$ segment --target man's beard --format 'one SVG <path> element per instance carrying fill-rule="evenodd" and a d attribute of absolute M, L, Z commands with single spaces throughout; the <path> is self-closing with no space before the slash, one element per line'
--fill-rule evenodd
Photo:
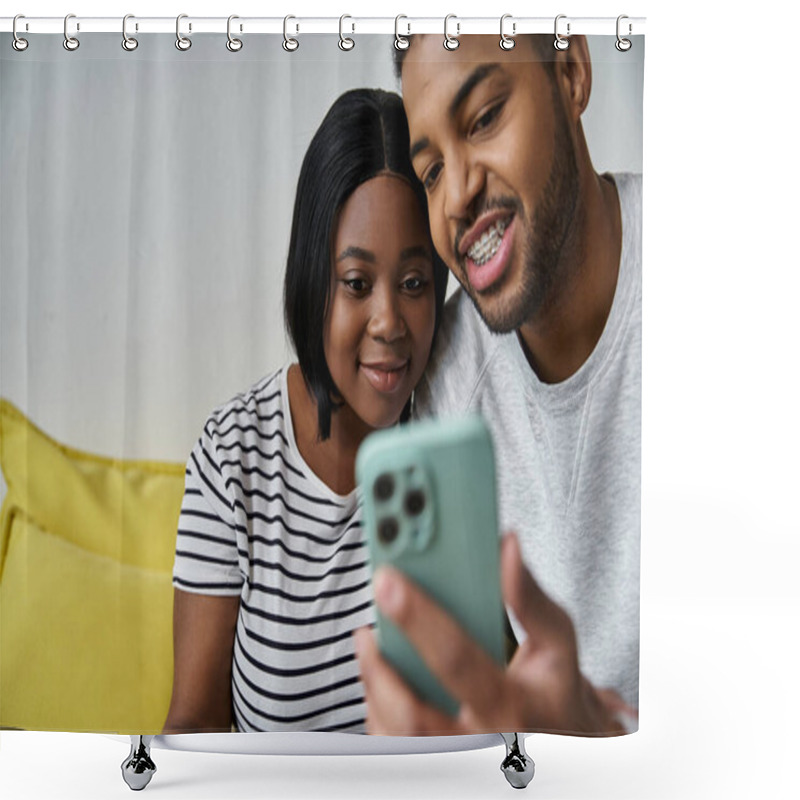
<path fill-rule="evenodd" d="M 501 301 L 498 297 L 508 290 L 502 280 L 480 293 L 476 292 L 468 280 L 464 257 L 458 256 L 458 243 L 463 232 L 457 234 L 455 251 L 460 273 L 457 277 L 471 298 L 484 323 L 495 333 L 507 333 L 518 329 L 526 322 L 534 319 L 556 298 L 569 279 L 568 265 L 562 262 L 562 253 L 578 203 L 579 180 L 576 156 L 563 108 L 554 97 L 555 125 L 554 156 L 550 173 L 531 225 L 518 198 L 504 197 L 486 200 L 477 211 L 476 216 L 494 208 L 507 208 L 515 213 L 519 228 L 527 230 L 528 234 L 522 243 L 523 274 L 516 290 Z M 498 298 L 495 302 L 485 302 L 491 298 Z"/>

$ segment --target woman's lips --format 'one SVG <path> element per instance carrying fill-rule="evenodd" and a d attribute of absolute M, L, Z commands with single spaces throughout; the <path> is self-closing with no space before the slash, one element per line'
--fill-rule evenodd
<path fill-rule="evenodd" d="M 496 251 L 490 259 L 479 266 L 468 256 L 465 259 L 468 282 L 476 292 L 483 292 L 502 278 L 509 264 L 516 219 L 515 215 L 504 229 L 500 244 Z"/>
<path fill-rule="evenodd" d="M 397 365 L 379 364 L 371 364 L 361 363 L 360 368 L 370 385 L 377 391 L 383 393 L 393 393 L 400 387 L 407 373 L 409 361 L 405 361 Z"/>

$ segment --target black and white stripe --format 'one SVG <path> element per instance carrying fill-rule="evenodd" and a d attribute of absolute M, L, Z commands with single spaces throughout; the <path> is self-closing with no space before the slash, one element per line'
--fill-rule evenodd
<path fill-rule="evenodd" d="M 335 494 L 307 467 L 297 448 L 291 422 L 287 386 L 287 366 L 213 413 L 189 459 L 177 540 L 173 582 L 181 590 L 214 595 L 239 595 L 241 600 L 233 653 L 232 686 L 235 723 L 240 731 L 364 731 L 365 701 L 352 642 L 352 631 L 375 621 L 357 492 L 344 497 Z"/>

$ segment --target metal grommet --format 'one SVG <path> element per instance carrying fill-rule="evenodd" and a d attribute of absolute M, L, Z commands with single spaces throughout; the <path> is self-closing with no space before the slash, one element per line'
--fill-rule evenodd
<path fill-rule="evenodd" d="M 181 34 L 180 27 L 181 20 L 188 18 L 188 14 L 179 14 L 176 19 L 176 38 L 175 47 L 181 51 L 187 51 L 192 45 L 191 39 Z M 191 33 L 191 23 L 189 29 Z"/>
<path fill-rule="evenodd" d="M 345 19 L 352 19 L 351 15 L 345 14 L 340 17 L 339 24 L 339 36 L 340 38 L 338 44 L 339 48 L 343 51 L 351 51 L 355 45 L 355 43 L 353 39 L 349 37 L 345 37 L 343 33 L 343 24 Z M 352 25 L 352 32 L 356 31 L 354 23 Z"/>
<path fill-rule="evenodd" d="M 231 24 L 234 19 L 239 19 L 238 15 L 232 15 L 228 17 L 227 26 L 227 38 L 226 47 L 231 52 L 237 52 L 243 48 L 243 41 L 240 39 L 232 36 L 231 28 Z"/>
<path fill-rule="evenodd" d="M 443 45 L 446 50 L 453 51 L 459 47 L 460 43 L 457 37 L 460 35 L 460 22 L 457 21 L 456 26 L 456 36 L 451 36 L 448 31 L 448 24 L 450 19 L 458 18 L 456 14 L 449 14 L 445 17 L 444 24 L 444 36 Z"/>
<path fill-rule="evenodd" d="M 282 44 L 284 50 L 288 52 L 293 52 L 299 48 L 299 40 L 295 38 L 289 37 L 287 30 L 288 21 L 297 19 L 291 15 L 287 15 L 284 19 L 283 32 L 284 40 Z M 296 27 L 296 32 L 299 32 L 299 23 Z"/>
<path fill-rule="evenodd" d="M 129 52 L 134 51 L 138 46 L 138 39 L 131 37 L 127 34 L 127 21 L 135 16 L 131 14 L 128 14 L 123 17 L 122 28 L 122 41 L 121 45 L 123 49 Z"/>
<path fill-rule="evenodd" d="M 505 20 L 512 18 L 512 14 L 504 14 L 500 20 L 500 38 L 499 45 L 502 50 L 507 51 L 513 49 L 515 45 L 515 41 L 512 37 L 516 35 L 516 23 L 512 21 L 512 33 L 510 37 L 504 33 L 504 26 Z"/>
<path fill-rule="evenodd" d="M 406 36 L 401 36 L 399 32 L 399 21 L 402 19 L 407 19 L 407 15 L 398 15 L 395 19 L 395 39 L 394 46 L 398 51 L 407 50 L 410 45 L 410 41 L 406 37 L 410 35 L 410 24 L 406 24 L 408 29 Z"/>
<path fill-rule="evenodd" d="M 28 48 L 29 44 L 28 40 L 19 36 L 17 32 L 17 20 L 26 18 L 24 15 L 18 14 L 13 18 L 12 29 L 13 38 L 12 41 L 12 46 L 15 51 L 22 52 Z"/>
<path fill-rule="evenodd" d="M 568 18 L 565 14 L 560 14 L 555 17 L 554 30 L 555 37 L 554 42 L 554 46 L 556 50 L 561 51 L 568 49 L 569 45 L 569 39 L 561 35 L 558 30 L 559 20 Z M 567 21 L 567 36 L 570 36 L 570 23 Z"/>
<path fill-rule="evenodd" d="M 63 47 L 70 52 L 77 50 L 80 45 L 79 40 L 75 37 L 70 36 L 68 32 L 68 25 L 69 19 L 77 17 L 75 14 L 66 14 L 64 21 L 64 38 Z M 77 30 L 79 30 L 79 26 L 77 26 Z"/>
<path fill-rule="evenodd" d="M 631 49 L 632 43 L 630 39 L 624 38 L 621 36 L 620 29 L 620 24 L 623 19 L 629 19 L 627 15 L 621 15 L 617 18 L 616 29 L 616 34 L 617 40 L 615 44 L 616 49 L 621 52 L 626 52 Z M 628 35 L 631 35 L 632 31 L 632 26 L 630 22 L 628 24 Z"/>

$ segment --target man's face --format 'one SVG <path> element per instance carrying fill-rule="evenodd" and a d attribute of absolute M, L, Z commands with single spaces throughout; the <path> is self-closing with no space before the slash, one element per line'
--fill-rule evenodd
<path fill-rule="evenodd" d="M 560 256 L 577 204 L 579 180 L 571 127 L 554 78 L 522 37 L 512 51 L 501 52 L 494 36 L 464 36 L 457 51 L 444 52 L 440 37 L 416 36 L 402 68 L 403 99 L 409 121 L 412 163 L 427 192 L 431 232 L 438 252 L 471 297 L 487 325 L 496 332 L 508 332 L 534 320 L 541 309 L 554 298 L 567 277 Z"/>

